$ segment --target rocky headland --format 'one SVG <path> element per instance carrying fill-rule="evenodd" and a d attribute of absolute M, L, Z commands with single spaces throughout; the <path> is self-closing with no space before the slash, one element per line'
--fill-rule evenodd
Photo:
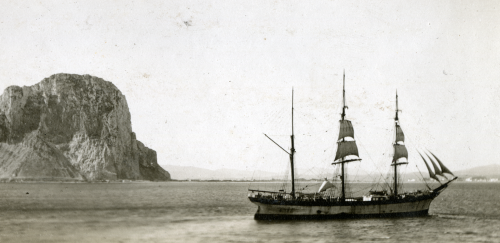
<path fill-rule="evenodd" d="M 110 82 L 89 75 L 55 74 L 32 86 L 9 86 L 0 97 L 0 180 L 71 181 L 132 180 L 170 180 L 170 174 L 158 165 L 156 152 L 137 140 L 131 126 L 130 114 L 125 96 Z"/>

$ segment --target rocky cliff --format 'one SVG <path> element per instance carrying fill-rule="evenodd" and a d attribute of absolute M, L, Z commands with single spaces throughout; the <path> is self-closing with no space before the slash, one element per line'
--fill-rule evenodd
<path fill-rule="evenodd" d="M 0 179 L 53 180 L 115 180 L 120 179 L 143 180 L 170 180 L 170 174 L 158 165 L 156 152 L 137 140 L 132 130 L 129 109 L 124 95 L 110 82 L 89 75 L 55 74 L 32 86 L 27 87 L 9 86 L 0 97 Z"/>

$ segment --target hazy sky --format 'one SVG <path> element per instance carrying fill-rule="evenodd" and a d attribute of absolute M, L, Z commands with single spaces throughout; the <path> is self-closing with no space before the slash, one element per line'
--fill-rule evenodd
<path fill-rule="evenodd" d="M 391 163 L 386 155 L 391 149 L 396 88 L 399 96 L 401 124 L 411 146 L 432 150 L 452 171 L 500 162 L 500 138 L 500 14 L 498 2 L 494 1 L 186 1 L 3 1 L 0 10 L 0 90 L 12 85 L 32 85 L 55 73 L 89 74 L 113 82 L 126 96 L 132 116 L 132 125 L 138 139 L 157 151 L 159 165 L 181 165 L 215 169 L 225 168 L 277 170 L 288 163 L 288 156 L 262 134 L 268 134 L 285 148 L 289 148 L 291 89 L 295 90 L 295 123 L 298 170 L 313 164 L 329 165 L 333 161 L 341 103 L 342 71 L 346 71 L 347 105 L 347 118 L 353 121 L 363 165 Z M 410 149 L 410 161 L 424 168 L 415 152 Z"/>

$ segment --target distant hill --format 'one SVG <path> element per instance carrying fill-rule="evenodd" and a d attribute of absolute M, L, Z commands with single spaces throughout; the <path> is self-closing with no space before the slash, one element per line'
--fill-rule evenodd
<path fill-rule="evenodd" d="M 455 172 L 455 175 L 462 177 L 483 176 L 491 178 L 500 178 L 500 165 L 498 164 L 490 164 L 492 165 L 482 166 L 476 167 L 464 170 L 462 170 Z"/>
<path fill-rule="evenodd" d="M 260 180 L 281 179 L 283 174 L 263 171 L 252 171 L 229 169 L 224 169 L 212 170 L 189 166 L 183 166 L 163 165 L 162 167 L 170 172 L 172 179 L 179 180 L 185 180 L 189 179 L 200 180 L 249 180 L 253 179 Z M 454 172 L 455 175 L 460 177 L 460 179 L 465 179 L 466 177 L 481 176 L 492 178 L 500 178 L 500 165 L 496 164 L 491 164 L 493 165 L 482 166 Z M 367 181 L 371 181 L 381 176 L 375 173 L 370 175 L 364 173 L 360 173 L 356 176 L 350 175 L 347 177 L 352 180 Z M 415 172 L 409 173 L 404 176 L 404 180 L 419 180 L 423 177 L 429 179 L 429 175 L 427 171 Z M 321 179 L 311 175 L 300 175 L 301 178 L 310 179 Z"/>

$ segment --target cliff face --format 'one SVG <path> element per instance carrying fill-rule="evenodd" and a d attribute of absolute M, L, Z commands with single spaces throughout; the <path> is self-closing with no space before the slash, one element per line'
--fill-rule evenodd
<path fill-rule="evenodd" d="M 146 147 L 137 140 L 131 128 L 130 114 L 125 97 L 112 83 L 90 75 L 56 74 L 30 87 L 9 86 L 0 97 L 0 178 L 46 180 L 114 180 L 119 179 L 170 180 L 170 175 L 157 164 L 156 152 Z"/>

